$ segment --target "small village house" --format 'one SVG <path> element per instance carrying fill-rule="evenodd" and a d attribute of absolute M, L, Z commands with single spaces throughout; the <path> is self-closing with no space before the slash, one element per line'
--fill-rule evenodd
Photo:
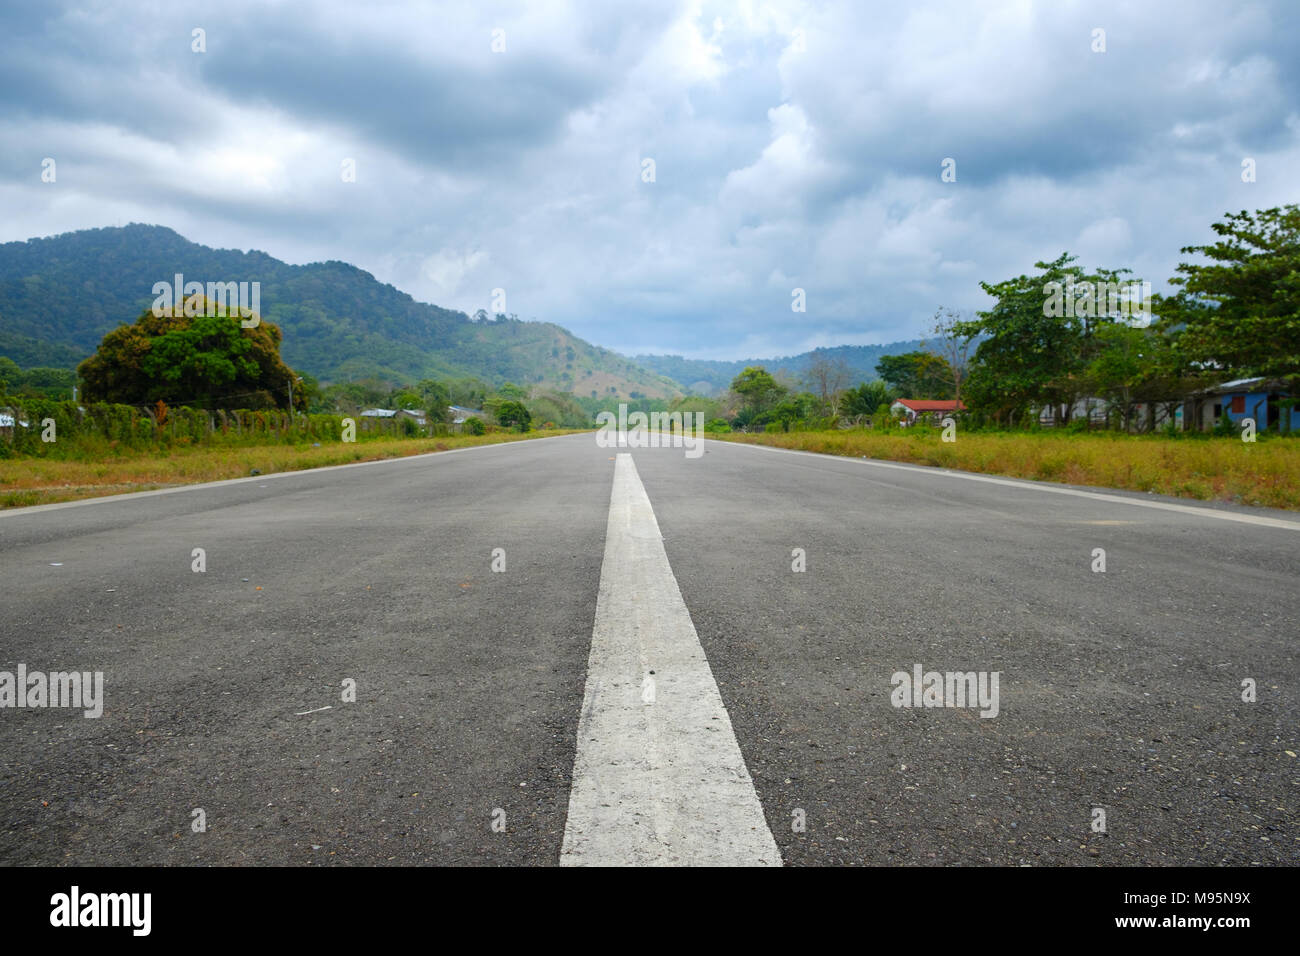
<path fill-rule="evenodd" d="M 933 425 L 940 426 L 944 418 L 967 410 L 965 404 L 955 400 L 924 400 L 899 398 L 890 407 L 891 414 L 902 419 L 909 425 L 928 417 Z"/>
<path fill-rule="evenodd" d="M 482 421 L 487 422 L 487 415 L 481 410 L 453 405 L 449 406 L 450 418 L 451 423 L 455 431 L 462 431 L 465 423 L 469 418 L 477 418 Z"/>
<path fill-rule="evenodd" d="M 1300 430 L 1300 409 L 1286 406 L 1291 394 L 1282 380 L 1255 377 L 1230 381 L 1202 391 L 1190 397 L 1185 404 L 1184 420 L 1191 423 L 1190 427 L 1205 430 L 1213 428 L 1224 413 L 1238 427 L 1247 418 L 1253 419 L 1258 430 L 1274 429 L 1285 432 Z"/>

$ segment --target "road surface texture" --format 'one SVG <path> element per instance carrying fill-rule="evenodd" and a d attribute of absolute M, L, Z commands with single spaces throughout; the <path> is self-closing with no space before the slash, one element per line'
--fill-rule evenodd
<path fill-rule="evenodd" d="M 567 864 L 922 865 L 1295 864 L 1300 862 L 1300 662 L 1300 516 L 712 442 L 694 459 L 679 448 L 606 448 L 582 435 L 0 513 L 0 864 Z M 5 678 L 24 670 L 103 672 L 102 717 L 64 706 L 5 706 Z M 910 700 L 914 674 L 939 673 L 938 698 Z M 968 686 L 997 696 L 953 701 Z"/>

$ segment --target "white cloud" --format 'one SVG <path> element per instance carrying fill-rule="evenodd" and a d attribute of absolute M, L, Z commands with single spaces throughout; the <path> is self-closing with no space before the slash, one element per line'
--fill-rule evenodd
<path fill-rule="evenodd" d="M 436 24 L 421 4 L 190 7 L 180 2 L 140 14 L 124 3 L 85 13 L 4 12 L 0 40 L 0 240 L 131 221 L 161 222 L 206 245 L 256 247 L 292 262 L 342 258 L 428 302 L 469 310 L 487 306 L 492 287 L 506 288 L 512 313 L 557 322 L 606 347 L 724 357 L 792 353 L 808 346 L 913 338 L 938 306 L 984 307 L 979 280 L 1000 281 L 1069 250 L 1086 266 L 1130 267 L 1160 287 L 1179 261 L 1179 247 L 1207 240 L 1223 211 L 1296 201 L 1291 171 L 1300 167 L 1300 30 L 1285 0 L 1229 9 L 1212 0 L 1066 5 L 930 3 L 888 14 L 851 2 L 691 1 L 671 5 L 533 4 L 492 11 L 473 3 L 440 5 Z M 189 26 L 208 28 L 209 54 L 188 53 Z M 59 159 L 59 184 L 39 183 L 39 157 Z M 807 289 L 809 312 L 790 313 L 790 288 Z M 940 183 L 940 159 L 957 158 L 958 182 Z M 1091 29 L 1106 27 L 1108 52 L 1090 53 Z M 1240 182 L 1242 156 L 1257 160 L 1258 182 Z M 357 159 L 357 183 L 340 183 L 339 162 Z M 490 30 L 506 30 L 507 53 L 490 53 Z M 656 182 L 641 182 L 643 158 L 656 159 Z"/>

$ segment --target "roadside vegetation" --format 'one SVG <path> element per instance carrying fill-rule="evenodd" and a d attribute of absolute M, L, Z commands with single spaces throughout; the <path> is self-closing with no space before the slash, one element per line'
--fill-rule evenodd
<path fill-rule="evenodd" d="M 425 438 L 395 438 L 380 436 L 350 444 L 336 441 L 309 443 L 304 441 L 214 446 L 179 445 L 160 453 L 157 448 L 105 448 L 102 455 L 61 458 L 46 457 L 0 460 L 0 508 L 11 508 L 156 489 L 203 482 L 426 454 L 446 450 L 569 434 L 566 430 L 534 431 L 524 433 L 497 430 L 485 435 L 460 434 Z"/>
<path fill-rule="evenodd" d="M 925 348 L 879 360 L 877 381 L 850 385 L 841 364 L 815 356 L 801 377 L 751 366 L 735 377 L 722 416 L 732 427 L 717 437 L 807 451 L 899 461 L 1016 477 L 1300 510 L 1300 437 L 1290 425 L 1300 383 L 1300 208 L 1293 206 L 1229 215 L 1213 226 L 1220 242 L 1182 249 L 1204 260 L 1180 263 L 1172 296 L 1133 301 L 1134 280 L 1125 269 L 1082 270 L 1068 254 L 1036 264 L 1037 274 L 982 285 L 995 304 L 969 317 L 940 308 Z M 1225 410 L 1210 430 L 1198 430 L 1206 387 L 1255 376 L 1272 381 L 1270 422 L 1257 421 L 1255 434 Z M 900 399 L 951 403 L 941 412 L 914 415 L 893 404 Z M 1129 290 L 1119 301 L 1109 295 L 1112 289 Z"/>
<path fill-rule="evenodd" d="M 402 456 L 565 433 L 567 427 L 587 427 L 589 417 L 571 400 L 506 384 L 496 389 L 472 380 L 422 381 L 385 386 L 350 383 L 323 390 L 312 377 L 295 373 L 279 360 L 280 330 L 261 320 L 245 327 L 238 316 L 197 296 L 183 313 L 156 315 L 146 310 L 133 325 L 123 325 L 106 335 L 95 355 L 82 362 L 75 376 L 52 369 L 21 369 L 9 359 L 0 358 L 0 507 L 16 507 L 184 484 Z M 80 389 L 78 402 L 65 398 L 74 383 Z M 453 410 L 455 402 L 475 403 Z"/>
<path fill-rule="evenodd" d="M 1107 432 L 1072 434 L 1050 431 L 1018 433 L 992 431 L 961 433 L 954 442 L 943 442 L 941 429 L 921 425 L 904 429 L 876 430 L 863 429 L 719 435 L 728 440 L 820 453 L 896 461 L 1019 478 L 1154 493 L 1194 499 L 1300 510 L 1300 439 L 1260 437 L 1256 443 L 1244 443 L 1238 438 L 1207 435 L 1175 438 Z"/>
<path fill-rule="evenodd" d="M 0 504 L 26 504 L 55 486 L 89 489 L 223 477 L 427 450 L 433 446 L 593 427 L 600 411 L 696 413 L 713 436 L 837 454 L 884 458 L 1014 476 L 1296 509 L 1300 444 L 1291 423 L 1300 385 L 1300 206 L 1228 214 L 1212 227 L 1220 241 L 1181 250 L 1197 258 L 1179 264 L 1168 296 L 1153 296 L 1127 268 L 1082 268 L 1068 252 L 1006 281 L 980 283 L 993 305 L 969 315 L 940 307 L 922 347 L 878 359 L 875 380 L 863 381 L 830 351 L 814 351 L 798 369 L 745 367 L 722 395 L 657 398 L 634 391 L 624 398 L 615 387 L 561 393 L 542 384 L 490 384 L 475 378 L 397 380 L 375 377 L 325 384 L 282 363 L 280 328 L 260 319 L 249 327 L 200 295 L 159 316 L 150 311 L 110 332 L 77 370 L 26 368 L 0 356 Z M 1262 418 L 1246 429 L 1244 395 L 1225 405 L 1210 388 L 1241 378 L 1268 382 L 1250 401 Z M 1209 431 L 1198 430 L 1212 414 L 1220 417 Z"/>

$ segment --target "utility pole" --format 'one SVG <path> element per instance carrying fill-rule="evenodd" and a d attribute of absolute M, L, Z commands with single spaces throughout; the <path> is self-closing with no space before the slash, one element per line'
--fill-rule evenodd
<path fill-rule="evenodd" d="M 290 375 L 288 386 L 289 400 L 289 412 L 291 419 L 291 432 L 296 419 L 293 403 L 292 388 L 294 381 L 301 381 L 301 377 Z"/>

